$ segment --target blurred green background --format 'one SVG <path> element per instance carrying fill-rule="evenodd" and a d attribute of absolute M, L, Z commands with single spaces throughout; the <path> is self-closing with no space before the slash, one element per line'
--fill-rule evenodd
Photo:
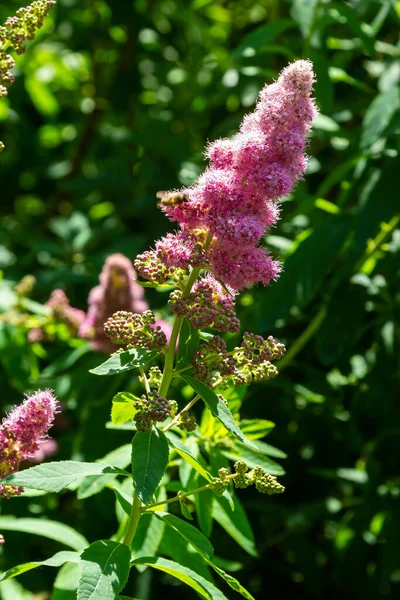
<path fill-rule="evenodd" d="M 253 109 L 260 88 L 295 58 L 311 58 L 317 75 L 315 94 L 321 111 L 310 138 L 308 175 L 282 204 L 282 222 L 264 238 L 266 246 L 285 263 L 280 282 L 242 294 L 238 307 L 243 329 L 277 337 L 289 349 L 276 380 L 250 387 L 241 416 L 271 419 L 276 425 L 267 440 L 285 452 L 285 495 L 271 499 L 244 491 L 240 496 L 254 530 L 258 558 L 250 555 L 215 528 L 212 540 L 217 553 L 234 562 L 235 574 L 256 598 L 396 598 L 400 592 L 400 368 L 399 364 L 400 184 L 399 140 L 400 122 L 400 4 L 395 0 L 284 0 L 136 0 L 60 0 L 26 54 L 17 59 L 16 82 L 0 105 L 0 136 L 7 148 L 0 156 L 1 197 L 0 267 L 5 275 L 0 288 L 1 311 L 8 311 L 13 302 L 12 285 L 30 272 L 38 279 L 32 299 L 43 303 L 56 286 L 65 289 L 73 305 L 86 310 L 88 291 L 96 284 L 104 259 L 116 250 L 132 258 L 173 227 L 157 209 L 155 191 L 190 184 L 204 168 L 202 152 L 207 141 L 234 133 L 245 113 Z M 88 365 L 101 362 L 94 353 L 75 365 L 64 362 L 74 349 L 72 344 L 40 348 L 27 345 L 25 332 L 8 324 L 0 329 L 2 412 L 21 399 L 22 391 L 51 384 L 65 404 L 65 422 L 54 430 L 63 457 L 97 458 L 126 438 L 113 430 L 104 435 L 110 400 L 121 380 L 108 385 L 87 374 Z M 58 518 L 81 529 L 91 540 L 113 534 L 113 493 L 85 500 L 21 499 L 2 505 L 3 513 Z M 0 562 L 1 570 L 28 559 L 49 557 L 53 542 L 10 532 Z M 140 579 L 140 598 L 193 598 L 193 591 L 144 572 Z M 45 599 L 56 574 L 51 570 L 26 575 L 22 582 L 35 596 L 17 587 L 3 599 Z M 1 23 L 21 5 L 10 0 L 0 6 Z M 154 309 L 165 304 L 166 296 L 152 291 L 146 295 Z"/>

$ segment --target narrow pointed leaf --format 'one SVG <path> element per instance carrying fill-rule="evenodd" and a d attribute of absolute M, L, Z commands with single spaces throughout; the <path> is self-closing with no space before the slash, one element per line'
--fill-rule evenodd
<path fill-rule="evenodd" d="M 132 509 L 133 502 L 132 501 L 132 495 L 130 495 L 126 494 L 123 490 L 116 488 L 118 487 L 113 486 L 113 490 L 115 494 L 117 500 L 119 504 L 122 508 L 126 515 L 129 517 L 131 513 Z"/>
<path fill-rule="evenodd" d="M 77 600 L 102 600 L 115 598 L 118 593 L 124 588 L 128 578 L 130 565 L 130 550 L 126 545 L 108 540 L 94 541 L 81 555 L 81 567 L 82 571 L 78 587 Z"/>
<path fill-rule="evenodd" d="M 103 376 L 106 375 L 113 375 L 147 365 L 150 362 L 160 353 L 156 350 L 150 350 L 139 348 L 134 348 L 112 356 L 106 361 L 97 367 L 89 371 L 90 373 Z"/>
<path fill-rule="evenodd" d="M 199 342 L 199 331 L 191 325 L 187 319 L 183 319 L 182 325 L 179 337 L 177 360 L 177 366 L 181 368 L 186 366 L 192 362 L 193 355 L 194 355 L 198 348 Z"/>
<path fill-rule="evenodd" d="M 209 581 L 192 570 L 167 559 L 156 557 L 143 557 L 132 562 L 133 565 L 145 565 L 162 571 L 178 579 L 187 585 L 191 587 L 204 598 L 208 600 L 227 600 L 226 596 Z"/>
<path fill-rule="evenodd" d="M 237 579 L 224 571 L 224 570 L 217 566 L 212 562 L 208 560 L 208 563 L 215 571 L 217 573 L 223 578 L 230 587 L 241 595 L 248 600 L 255 600 L 253 596 L 243 587 Z"/>
<path fill-rule="evenodd" d="M 184 444 L 177 435 L 176 435 L 168 430 L 165 434 L 171 447 L 175 449 L 177 453 L 197 471 L 201 475 L 208 481 L 211 482 L 213 478 L 211 474 L 204 468 L 187 445 Z"/>
<path fill-rule="evenodd" d="M 193 377 L 188 375 L 182 375 L 182 379 L 186 381 L 203 399 L 213 415 L 215 417 L 221 422 L 228 431 L 243 443 L 251 447 L 256 448 L 254 443 L 247 439 L 235 421 L 229 409 L 223 401 L 211 390 L 204 384 Z"/>
<path fill-rule="evenodd" d="M 212 558 L 214 551 L 212 546 L 208 539 L 195 527 L 189 523 L 167 512 L 158 511 L 153 514 L 159 519 L 160 519 L 172 528 L 194 548 L 198 552 L 206 559 L 208 560 Z"/>
<path fill-rule="evenodd" d="M 255 547 L 255 542 L 253 533 L 245 512 L 241 504 L 236 496 L 233 497 L 235 506 L 234 512 L 232 512 L 226 499 L 222 497 L 216 498 L 214 495 L 212 516 L 238 544 L 247 552 L 252 556 L 257 557 L 258 554 Z"/>
<path fill-rule="evenodd" d="M 90 463 L 75 461 L 61 461 L 59 462 L 50 462 L 38 465 L 22 471 L 11 474 L 2 480 L 1 483 L 14 485 L 37 490 L 43 490 L 49 492 L 58 492 L 79 478 L 90 475 L 102 475 L 106 473 L 118 473 L 119 469 L 100 463 Z"/>
<path fill-rule="evenodd" d="M 239 581 L 234 578 L 212 562 L 212 558 L 214 550 L 208 539 L 195 527 L 179 518 L 169 513 L 159 511 L 154 513 L 155 517 L 160 519 L 173 529 L 200 554 L 205 561 L 227 582 L 230 587 L 242 595 L 248 600 L 254 600 L 253 596 L 241 585 Z"/>
<path fill-rule="evenodd" d="M 9 579 L 16 577 L 26 572 L 41 566 L 59 567 L 68 561 L 79 563 L 80 557 L 79 552 L 61 551 L 56 554 L 52 557 L 44 561 L 25 563 L 21 564 L 9 569 L 0 575 L 0 582 Z"/>
<path fill-rule="evenodd" d="M 6 530 L 33 534 L 45 537 L 59 542 L 76 550 L 80 550 L 90 544 L 82 535 L 69 526 L 58 522 L 45 519 L 21 518 L 17 518 L 13 516 L 0 516 L 0 530 Z"/>
<path fill-rule="evenodd" d="M 169 451 L 168 442 L 166 436 L 159 429 L 153 428 L 149 432 L 145 433 L 138 432 L 134 437 L 132 444 L 132 467 L 133 483 L 136 493 L 142 502 L 146 504 L 154 494 L 165 472 L 168 463 Z"/>

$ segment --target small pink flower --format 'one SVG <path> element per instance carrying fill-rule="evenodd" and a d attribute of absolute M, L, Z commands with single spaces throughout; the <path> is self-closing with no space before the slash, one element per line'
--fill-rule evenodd
<path fill-rule="evenodd" d="M 39 390 L 32 395 L 28 395 L 23 403 L 15 408 L 8 416 L 3 419 L 0 428 L 0 479 L 18 470 L 21 461 L 31 458 L 37 453 L 41 444 L 47 439 L 47 431 L 52 425 L 55 415 L 58 410 L 58 401 L 51 390 Z M 22 492 L 21 488 L 0 484 L 0 496 L 8 497 Z"/>

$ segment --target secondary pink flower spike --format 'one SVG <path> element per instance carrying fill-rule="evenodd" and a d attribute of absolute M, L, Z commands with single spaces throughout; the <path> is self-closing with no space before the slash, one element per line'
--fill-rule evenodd
<path fill-rule="evenodd" d="M 144 298 L 144 289 L 135 282 L 136 272 L 130 260 L 119 252 L 107 258 L 99 278 L 101 283 L 92 289 L 89 295 L 88 302 L 89 306 L 87 315 L 79 330 L 79 336 L 90 340 L 94 349 L 101 351 L 112 351 L 114 348 L 104 333 L 103 327 L 108 318 L 116 312 L 122 310 L 140 313 L 148 309 L 148 305 Z"/>
<path fill-rule="evenodd" d="M 28 395 L 23 403 L 15 408 L 8 416 L 3 419 L 0 428 L 0 479 L 18 470 L 21 461 L 33 457 L 38 451 L 42 442 L 47 439 L 47 431 L 51 426 L 58 408 L 58 401 L 51 390 L 39 390 L 32 395 Z M 23 488 L 0 484 L 0 497 L 7 497 L 20 494 Z"/>

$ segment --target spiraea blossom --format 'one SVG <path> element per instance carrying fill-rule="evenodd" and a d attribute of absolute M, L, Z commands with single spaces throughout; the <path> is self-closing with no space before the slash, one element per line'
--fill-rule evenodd
<path fill-rule="evenodd" d="M 118 311 L 130 311 L 134 313 L 142 313 L 149 308 L 144 296 L 144 289 L 135 282 L 136 272 L 130 260 L 122 254 L 116 253 L 107 258 L 100 276 L 100 284 L 91 290 L 88 300 L 88 312 L 79 330 L 79 336 L 88 339 L 95 350 L 103 351 L 112 350 L 113 346 L 105 334 L 103 327 L 108 318 Z"/>
<path fill-rule="evenodd" d="M 280 263 L 272 258 L 259 243 L 265 232 L 276 223 L 279 217 L 279 199 L 287 195 L 304 173 L 307 165 L 307 158 L 305 154 L 306 136 L 317 110 L 311 95 L 314 76 L 311 61 L 299 60 L 285 68 L 275 83 L 265 86 L 261 92 L 254 112 L 245 117 L 237 134 L 231 139 L 219 139 L 209 145 L 205 153 L 211 164 L 193 186 L 169 194 L 168 201 L 161 201 L 162 209 L 170 219 L 179 223 L 181 229 L 175 234 L 170 234 L 155 244 L 155 249 L 140 256 L 135 264 L 141 276 L 157 282 L 157 273 L 162 273 L 165 280 L 171 267 L 182 267 L 184 263 L 194 266 L 201 264 L 213 273 L 218 280 L 236 290 L 261 282 L 265 285 L 277 277 L 281 269 Z"/>
<path fill-rule="evenodd" d="M 42 442 L 47 439 L 47 432 L 53 422 L 58 406 L 58 401 L 51 390 L 39 391 L 27 396 L 25 401 L 14 409 L 8 416 L 3 419 L 0 428 L 0 480 L 10 474 L 18 470 L 21 461 L 34 457 L 40 448 Z M 0 484 L 0 497 L 7 497 L 20 494 L 22 489 L 15 486 Z"/>

